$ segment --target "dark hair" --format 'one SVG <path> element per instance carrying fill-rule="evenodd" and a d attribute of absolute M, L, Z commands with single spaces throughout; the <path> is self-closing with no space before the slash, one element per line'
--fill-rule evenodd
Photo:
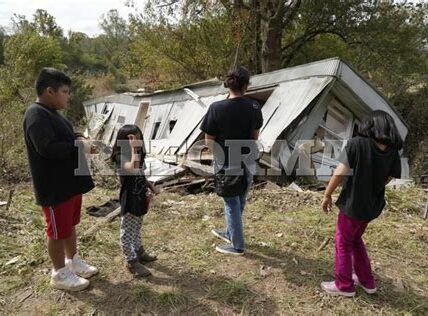
<path fill-rule="evenodd" d="M 35 84 L 35 88 L 38 96 L 41 96 L 45 90 L 49 87 L 53 88 L 56 92 L 61 86 L 71 86 L 71 79 L 63 72 L 54 68 L 43 68 L 40 72 L 36 80 Z"/>
<path fill-rule="evenodd" d="M 119 129 L 113 148 L 112 153 L 110 158 L 113 162 L 117 162 L 117 156 L 122 154 L 131 156 L 131 147 L 128 141 L 124 142 L 119 145 L 119 141 L 129 140 L 128 135 L 131 134 L 138 136 L 143 141 L 143 134 L 139 127 L 136 125 L 127 124 L 129 125 L 125 125 Z M 143 144 L 142 153 L 142 159 L 144 159 L 146 155 Z"/>
<path fill-rule="evenodd" d="M 237 66 L 237 67 L 230 71 L 227 75 L 224 81 L 224 87 L 228 88 L 233 91 L 242 92 L 243 92 L 244 88 L 245 87 L 249 85 L 250 76 L 250 72 L 244 67 L 240 66 Z"/>
<path fill-rule="evenodd" d="M 393 119 L 386 111 L 377 110 L 372 112 L 363 119 L 359 127 L 358 135 L 364 137 L 368 137 L 384 145 L 400 150 L 403 146 L 403 141 L 400 135 Z"/>

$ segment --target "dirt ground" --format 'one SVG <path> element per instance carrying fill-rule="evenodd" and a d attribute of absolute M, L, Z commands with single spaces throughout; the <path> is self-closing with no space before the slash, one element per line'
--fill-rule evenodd
<path fill-rule="evenodd" d="M 355 298 L 329 297 L 320 291 L 319 282 L 333 279 L 335 214 L 325 215 L 320 209 L 321 194 L 314 192 L 298 193 L 270 184 L 265 187 L 253 190 L 245 214 L 245 236 L 248 249 L 244 257 L 231 257 L 215 252 L 214 247 L 222 242 L 209 233 L 211 229 L 224 227 L 222 201 L 214 194 L 187 195 L 176 193 L 160 193 L 143 222 L 143 243 L 148 250 L 158 255 L 159 260 L 147 266 L 154 275 L 147 279 L 134 279 L 126 270 L 118 241 L 119 221 L 115 221 L 101 229 L 94 238 L 81 241 L 79 247 L 81 255 L 100 269 L 100 273 L 91 279 L 91 285 L 88 290 L 76 293 L 58 291 L 49 286 L 50 263 L 45 248 L 44 223 L 40 209 L 34 203 L 30 185 L 22 185 L 16 189 L 11 207 L 8 211 L 0 206 L 0 313 L 4 315 L 18 314 L 51 315 L 63 314 L 94 315 L 127 314 L 185 315 L 286 314 L 373 314 L 428 315 L 428 226 L 418 213 L 425 198 L 422 191 L 416 188 L 388 192 L 388 205 L 381 217 L 370 224 L 365 237 L 379 289 L 378 294 L 369 296 L 359 289 Z M 85 196 L 84 206 L 98 205 L 117 195 L 116 191 L 97 188 Z M 83 213 L 78 230 L 81 234 L 100 220 Z M 0 189 L 0 201 L 7 198 L 8 188 Z"/>

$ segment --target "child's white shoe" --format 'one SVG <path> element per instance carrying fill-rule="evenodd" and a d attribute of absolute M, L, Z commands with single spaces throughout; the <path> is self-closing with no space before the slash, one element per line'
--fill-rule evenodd
<path fill-rule="evenodd" d="M 359 286 L 360 287 L 368 294 L 375 294 L 377 292 L 377 288 L 376 287 L 371 289 L 369 288 L 367 288 L 360 283 L 358 278 L 356 274 L 354 273 L 353 272 L 352 278 L 354 282 L 355 286 Z"/>
<path fill-rule="evenodd" d="M 355 296 L 356 292 L 348 292 L 342 291 L 336 287 L 335 282 L 333 281 L 329 282 L 322 282 L 321 284 L 321 288 L 327 293 L 334 296 L 338 296 L 353 297 Z"/>
<path fill-rule="evenodd" d="M 95 267 L 90 265 L 80 258 L 80 256 L 76 253 L 73 257 L 73 259 L 66 259 L 65 262 L 67 267 L 76 274 L 84 278 L 88 278 L 98 273 L 98 269 Z"/>
<path fill-rule="evenodd" d="M 84 289 L 88 287 L 90 283 L 89 281 L 85 279 L 78 276 L 67 267 L 66 266 L 56 271 L 52 270 L 52 273 L 50 283 L 53 287 L 58 289 L 70 291 L 79 291 Z"/>

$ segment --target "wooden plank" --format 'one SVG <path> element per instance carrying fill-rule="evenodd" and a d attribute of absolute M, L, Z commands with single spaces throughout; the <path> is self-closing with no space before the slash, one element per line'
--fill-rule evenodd
<path fill-rule="evenodd" d="M 197 184 L 201 184 L 206 182 L 208 180 L 204 179 L 200 179 L 187 183 L 174 186 L 166 187 L 168 188 L 163 189 L 163 191 L 171 191 L 178 188 L 181 188 Z"/>
<path fill-rule="evenodd" d="M 189 160 L 185 160 L 184 162 L 183 160 L 183 165 L 191 169 L 192 172 L 196 173 L 201 176 L 213 176 L 214 174 L 214 168 L 211 166 L 203 165 L 194 161 Z"/>
<path fill-rule="evenodd" d="M 113 221 L 116 217 L 120 215 L 121 209 L 121 207 L 118 207 L 101 220 L 99 221 L 85 232 L 81 238 L 82 239 L 86 239 L 90 237 L 92 237 L 104 226 Z"/>

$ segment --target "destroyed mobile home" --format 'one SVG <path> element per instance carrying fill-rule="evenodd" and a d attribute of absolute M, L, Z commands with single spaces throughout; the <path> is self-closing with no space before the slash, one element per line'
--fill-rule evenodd
<path fill-rule="evenodd" d="M 327 180 L 337 163 L 334 159 L 343 148 L 346 141 L 356 134 L 360 120 L 369 112 L 375 110 L 384 110 L 392 116 L 403 139 L 407 136 L 407 125 L 395 109 L 382 94 L 345 62 L 337 58 L 334 58 L 253 76 L 246 96 L 255 100 L 261 105 L 264 122 L 260 130 L 259 143 L 260 158 L 258 162 L 258 175 L 289 175 L 299 169 L 306 156 L 312 169 L 319 180 Z M 128 93 L 93 99 L 84 103 L 85 109 L 88 119 L 88 133 L 92 138 L 100 140 L 107 146 L 112 146 L 118 131 L 125 124 L 137 124 L 143 132 L 146 149 L 148 156 L 146 160 L 146 174 L 150 180 L 159 183 L 171 180 L 189 169 L 200 176 L 212 174 L 212 155 L 208 151 L 204 143 L 204 136 L 199 127 L 211 103 L 227 98 L 227 91 L 221 81 L 215 79 L 189 85 L 179 89 L 150 93 Z M 402 158 L 402 178 L 409 178 L 409 173 L 407 159 Z M 300 172 L 302 176 L 310 173 Z"/>

